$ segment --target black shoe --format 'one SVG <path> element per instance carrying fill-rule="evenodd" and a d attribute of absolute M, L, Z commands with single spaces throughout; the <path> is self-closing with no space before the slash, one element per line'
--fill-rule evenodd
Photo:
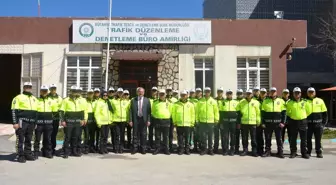
<path fill-rule="evenodd" d="M 25 156 L 19 156 L 18 158 L 18 162 L 21 163 L 26 163 L 26 160 Z"/>
<path fill-rule="evenodd" d="M 165 150 L 164 153 L 166 155 L 170 155 L 171 154 L 169 150 Z"/>
<path fill-rule="evenodd" d="M 214 147 L 214 148 L 213 152 L 217 154 L 219 153 L 218 147 Z"/>
<path fill-rule="evenodd" d="M 68 159 L 69 155 L 68 156 L 67 154 L 63 156 L 64 159 Z"/>
<path fill-rule="evenodd" d="M 183 155 L 184 151 L 183 153 L 183 150 L 179 150 L 178 153 L 178 155 Z"/>
<path fill-rule="evenodd" d="M 295 153 L 291 153 L 289 158 L 294 159 L 292 158 L 296 158 L 297 154 Z"/>
<path fill-rule="evenodd" d="M 81 155 L 81 154 L 77 152 L 73 152 L 73 156 L 78 157 L 82 156 Z"/>
<path fill-rule="evenodd" d="M 271 152 L 270 151 L 266 151 L 262 156 L 263 157 L 270 157 L 271 156 Z"/>
<path fill-rule="evenodd" d="M 51 159 L 53 158 L 53 155 L 48 153 L 48 154 L 45 155 L 46 158 Z"/>
<path fill-rule="evenodd" d="M 87 155 L 89 152 L 88 148 L 87 150 L 86 148 L 83 152 L 83 154 Z"/>
<path fill-rule="evenodd" d="M 145 149 L 141 149 L 141 154 L 144 155 L 146 154 L 146 150 Z"/>
<path fill-rule="evenodd" d="M 256 153 L 258 156 L 263 156 L 265 152 L 262 150 Z"/>
<path fill-rule="evenodd" d="M 153 153 L 153 155 L 155 155 L 159 154 L 160 150 L 158 149 L 156 149 Z"/>
<path fill-rule="evenodd" d="M 247 151 L 243 151 L 240 155 L 241 156 L 246 156 L 247 155 Z"/>
<path fill-rule="evenodd" d="M 54 149 L 52 149 L 52 155 L 55 156 L 56 154 L 56 150 Z"/>
<path fill-rule="evenodd" d="M 174 153 L 174 149 L 172 147 L 169 149 L 169 153 L 173 153 Z M 170 155 L 171 154 L 169 154 L 169 155 Z"/>
<path fill-rule="evenodd" d="M 35 156 L 34 156 L 30 154 L 31 155 L 26 155 L 25 158 L 27 161 L 35 161 Z"/>
<path fill-rule="evenodd" d="M 239 153 L 239 150 L 235 150 L 234 154 L 237 155 L 239 155 L 240 151 Z"/>
<path fill-rule="evenodd" d="M 132 149 L 131 154 L 133 155 L 137 153 L 137 150 L 136 149 Z"/>
<path fill-rule="evenodd" d="M 323 157 L 322 153 L 318 153 L 316 157 L 319 158 L 323 158 Z"/>
<path fill-rule="evenodd" d="M 188 148 L 185 152 L 186 155 L 190 155 L 191 153 L 189 149 Z"/>
<path fill-rule="evenodd" d="M 280 158 L 284 159 L 286 157 L 282 154 L 284 153 L 279 153 L 278 152 L 277 157 Z"/>
<path fill-rule="evenodd" d="M 195 148 L 193 148 L 192 152 L 195 153 L 199 153 L 200 152 L 197 147 Z"/>
<path fill-rule="evenodd" d="M 252 152 L 252 156 L 254 157 L 258 157 L 259 156 L 257 152 Z"/>
<path fill-rule="evenodd" d="M 201 157 L 202 156 L 206 154 L 206 150 L 202 150 L 200 153 Z"/>
<path fill-rule="evenodd" d="M 232 150 L 230 150 L 228 154 L 230 156 L 234 156 L 234 151 Z"/>
<path fill-rule="evenodd" d="M 94 148 L 90 148 L 89 151 L 89 153 L 96 153 L 96 150 Z"/>
<path fill-rule="evenodd" d="M 307 154 L 302 154 L 302 158 L 307 159 L 309 159 L 311 157 Z"/>
<path fill-rule="evenodd" d="M 102 148 L 101 151 L 100 149 L 98 153 L 104 155 L 105 153 L 105 152 Z"/>
<path fill-rule="evenodd" d="M 214 155 L 214 151 L 213 150 L 209 150 L 208 154 L 212 156 Z"/>
<path fill-rule="evenodd" d="M 228 152 L 227 151 L 223 151 L 222 154 L 223 156 L 227 156 L 228 154 Z"/>

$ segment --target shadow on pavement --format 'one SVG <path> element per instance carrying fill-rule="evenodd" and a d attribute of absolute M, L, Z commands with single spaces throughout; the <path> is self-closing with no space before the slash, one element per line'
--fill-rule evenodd
<path fill-rule="evenodd" d="M 12 153 L 0 151 L 0 161 L 7 161 L 16 162 L 16 153 Z"/>

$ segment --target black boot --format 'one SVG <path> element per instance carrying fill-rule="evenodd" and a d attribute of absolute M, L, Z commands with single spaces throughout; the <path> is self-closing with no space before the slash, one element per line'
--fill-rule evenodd
<path fill-rule="evenodd" d="M 18 162 L 21 163 L 26 163 L 26 160 L 25 156 L 19 156 L 18 158 Z"/>
<path fill-rule="evenodd" d="M 231 148 L 229 152 L 229 155 L 232 156 L 233 156 L 235 152 L 233 151 L 235 150 Z"/>
<path fill-rule="evenodd" d="M 245 156 L 249 153 L 248 152 L 247 150 L 243 150 L 243 152 L 239 155 L 241 156 Z"/>
<path fill-rule="evenodd" d="M 272 151 L 268 150 L 261 156 L 264 157 L 270 157 L 271 156 L 271 152 Z"/>
<path fill-rule="evenodd" d="M 40 152 L 38 151 L 34 151 L 34 156 L 35 160 L 37 160 L 40 154 Z"/>
<path fill-rule="evenodd" d="M 186 155 L 190 155 L 191 154 L 190 149 L 186 149 L 185 152 Z"/>
<path fill-rule="evenodd" d="M 236 149 L 234 153 L 235 155 L 239 155 L 240 153 L 238 149 Z"/>
<path fill-rule="evenodd" d="M 225 150 L 223 150 L 222 154 L 223 156 L 227 156 L 228 154 L 229 153 Z"/>
<path fill-rule="evenodd" d="M 292 158 L 296 158 L 296 153 L 291 153 L 289 158 L 294 159 Z"/>
<path fill-rule="evenodd" d="M 213 150 L 209 150 L 208 154 L 212 156 L 214 155 L 214 151 Z"/>
<path fill-rule="evenodd" d="M 322 153 L 317 153 L 317 158 L 323 158 L 323 157 Z"/>
<path fill-rule="evenodd" d="M 30 154 L 26 155 L 25 154 L 25 159 L 29 161 L 34 161 L 35 159 L 34 155 Z"/>
<path fill-rule="evenodd" d="M 200 155 L 202 155 L 202 156 L 206 154 L 207 153 L 206 150 L 201 150 Z"/>
<path fill-rule="evenodd" d="M 94 147 L 90 147 L 89 149 L 89 153 L 96 153 L 96 151 Z"/>
<path fill-rule="evenodd" d="M 278 151 L 277 155 L 278 157 L 283 159 L 284 158 L 286 157 L 284 156 L 283 151 Z"/>
<path fill-rule="evenodd" d="M 137 149 L 133 148 L 131 152 L 132 156 L 133 155 L 137 153 Z"/>
<path fill-rule="evenodd" d="M 309 159 L 311 157 L 307 154 L 302 154 L 302 158 L 307 159 Z"/>
<path fill-rule="evenodd" d="M 155 149 L 155 152 L 154 150 L 153 155 L 155 155 L 159 154 L 160 150 L 159 149 Z"/>
<path fill-rule="evenodd" d="M 214 147 L 213 152 L 217 154 L 218 154 L 219 150 L 218 151 L 218 147 Z"/>
<path fill-rule="evenodd" d="M 87 155 L 89 153 L 89 149 L 87 148 L 85 148 L 83 152 L 83 154 Z"/>
<path fill-rule="evenodd" d="M 183 150 L 179 149 L 181 150 L 178 150 L 178 155 L 183 155 L 184 151 L 183 153 Z"/>

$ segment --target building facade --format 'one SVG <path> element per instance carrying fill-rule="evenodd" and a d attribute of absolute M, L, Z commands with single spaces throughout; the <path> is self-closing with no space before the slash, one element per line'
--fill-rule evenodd
<path fill-rule="evenodd" d="M 33 92 L 37 97 L 39 93 L 39 87 L 43 84 L 56 84 L 58 88 L 58 93 L 63 97 L 67 96 L 70 86 L 75 85 L 81 86 L 85 90 L 98 87 L 105 87 L 107 74 L 107 87 L 122 87 L 129 90 L 134 96 L 136 87 L 143 86 L 148 92 L 153 85 L 159 88 L 188 89 L 210 86 L 215 92 L 216 88 L 222 87 L 235 90 L 240 87 L 245 90 L 257 86 L 266 87 L 275 86 L 281 89 L 286 87 L 286 54 L 291 52 L 293 48 L 303 48 L 307 47 L 306 38 L 306 21 L 270 20 L 175 20 L 121 19 L 111 20 L 115 24 L 111 29 L 109 52 L 104 31 L 97 26 L 105 26 L 106 20 L 102 19 L 87 19 L 79 20 L 71 18 L 0 18 L 0 24 L 3 29 L 0 30 L 0 62 L 6 63 L 6 69 L 2 75 L 3 84 L 13 88 L 3 93 L 1 103 L 7 108 L 11 100 L 20 90 L 24 81 L 31 81 L 34 86 Z M 139 24 L 143 27 L 148 27 L 147 31 L 131 32 L 138 29 Z M 151 28 L 159 25 L 171 27 L 166 29 Z M 84 23 L 90 23 L 94 29 L 89 26 Z M 292 38 L 296 38 L 296 42 L 292 43 Z M 191 29 L 192 24 L 197 26 Z M 118 34 L 123 36 L 117 38 Z M 195 41 L 195 34 L 198 36 Z M 172 37 L 178 35 L 181 37 Z"/>
<path fill-rule="evenodd" d="M 274 11 L 283 11 L 284 15 L 283 19 L 294 20 L 307 20 L 307 28 L 308 32 L 307 39 L 308 45 L 314 45 L 320 42 L 316 37 L 318 34 L 320 27 L 320 23 L 318 18 L 328 19 L 330 14 L 335 14 L 336 0 L 205 0 L 203 6 L 203 14 L 205 18 L 247 19 L 275 19 Z M 335 62 L 332 58 L 328 57 L 326 53 L 319 53 L 313 48 L 309 48 L 305 49 L 296 49 L 292 54 L 292 60 L 288 62 L 288 86 L 292 88 L 297 85 L 303 87 L 315 86 L 317 89 L 329 87 L 336 84 L 336 67 Z"/>

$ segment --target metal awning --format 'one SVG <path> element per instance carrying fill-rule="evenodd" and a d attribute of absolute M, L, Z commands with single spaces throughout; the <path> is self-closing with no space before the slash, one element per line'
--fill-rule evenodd
<path fill-rule="evenodd" d="M 332 87 L 320 90 L 321 91 L 336 91 L 336 86 Z"/>
<path fill-rule="evenodd" d="M 163 58 L 163 54 L 159 53 L 155 53 L 139 52 L 115 52 L 111 55 L 111 59 L 114 60 L 129 60 L 134 61 L 138 60 L 153 61 L 157 61 L 162 59 Z"/>

